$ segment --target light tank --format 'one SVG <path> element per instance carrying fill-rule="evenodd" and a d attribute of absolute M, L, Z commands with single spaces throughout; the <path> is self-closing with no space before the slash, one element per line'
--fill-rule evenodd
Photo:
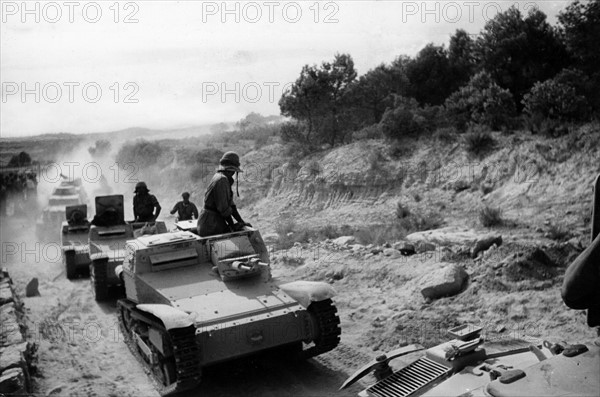
<path fill-rule="evenodd" d="M 86 203 L 87 198 L 79 179 L 72 181 L 62 181 L 58 186 L 54 188 L 49 198 L 47 207 L 44 208 L 40 217 L 36 223 L 36 231 L 39 238 L 43 240 L 49 239 L 51 240 L 57 237 L 57 231 L 62 229 L 62 223 L 66 215 L 65 208 L 68 206 L 74 206 Z"/>
<path fill-rule="evenodd" d="M 124 282 L 126 298 L 118 301 L 119 320 L 129 346 L 150 371 L 162 395 L 193 388 L 201 382 L 202 368 L 271 349 L 283 348 L 302 358 L 309 358 L 334 349 L 339 343 L 341 331 L 337 310 L 332 301 L 335 293 L 330 285 L 325 283 L 300 281 L 279 285 L 271 278 L 268 251 L 258 230 L 247 227 L 241 231 L 217 236 L 201 237 L 186 230 L 152 236 L 144 236 L 128 242 L 128 253 L 123 265 L 116 270 Z"/>
<path fill-rule="evenodd" d="M 433 396 L 446 397 L 454 396 L 473 397 L 576 396 L 600 396 L 598 377 L 600 370 L 600 347 L 592 342 L 585 344 L 556 344 L 525 337 L 509 338 L 487 341 L 481 336 L 482 327 L 467 324 L 448 330 L 453 339 L 428 349 L 418 345 L 409 345 L 380 356 L 360 369 L 347 380 L 340 389 L 348 387 L 372 371 L 378 381 L 360 392 L 358 396 L 383 397 Z M 394 370 L 389 364 L 390 360 L 422 350 L 421 356 L 406 365 Z"/>
<path fill-rule="evenodd" d="M 66 206 L 66 221 L 62 221 L 61 234 L 61 244 L 63 259 L 65 266 L 67 279 L 72 279 L 82 272 L 87 272 L 91 262 L 89 252 L 89 236 L 90 224 L 87 218 L 87 206 L 83 203 L 82 205 L 70 206 Z"/>
<path fill-rule="evenodd" d="M 96 215 L 92 222 L 89 234 L 90 266 L 89 264 L 91 286 L 96 300 L 101 302 L 112 298 L 116 296 L 110 292 L 115 291 L 122 286 L 121 280 L 115 275 L 115 268 L 124 262 L 126 241 L 143 234 L 150 234 L 167 233 L 166 223 L 160 221 L 143 223 L 137 222 L 126 222 L 124 218 L 123 195 L 110 195 L 95 197 Z"/>

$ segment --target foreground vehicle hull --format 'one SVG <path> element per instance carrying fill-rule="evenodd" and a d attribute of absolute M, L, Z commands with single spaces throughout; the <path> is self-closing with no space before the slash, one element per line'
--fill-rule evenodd
<path fill-rule="evenodd" d="M 127 336 L 129 346 L 148 369 L 162 394 L 192 388 L 200 382 L 203 368 L 269 350 L 283 348 L 298 358 L 309 358 L 334 349 L 340 341 L 340 320 L 331 298 L 335 294 L 327 283 L 297 282 L 278 286 L 271 278 L 267 251 L 257 230 L 252 230 L 208 238 L 201 238 L 189 232 L 178 232 L 140 238 L 128 242 L 128 255 L 122 268 L 117 270 L 124 283 L 127 299 L 118 300 L 120 325 Z"/>

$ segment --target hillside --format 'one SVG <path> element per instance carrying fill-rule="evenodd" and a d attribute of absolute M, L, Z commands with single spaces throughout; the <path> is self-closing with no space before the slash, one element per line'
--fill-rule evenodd
<path fill-rule="evenodd" d="M 461 136 L 442 139 L 430 138 L 402 141 L 400 154 L 392 157 L 388 143 L 380 140 L 360 141 L 307 157 L 296 163 L 282 155 L 283 147 L 276 145 L 247 153 L 242 160 L 249 172 L 241 175 L 240 188 L 242 201 L 247 196 L 259 199 L 245 208 L 244 213 L 253 212 L 257 222 L 274 225 L 280 220 L 294 218 L 299 225 L 314 227 L 328 225 L 371 226 L 390 225 L 397 221 L 396 213 L 398 202 L 412 214 L 426 213 L 443 219 L 443 225 L 478 226 L 478 212 L 484 206 L 499 208 L 514 231 L 531 229 L 532 234 L 548 222 L 561 224 L 580 237 L 588 230 L 591 182 L 600 171 L 600 130 L 598 126 L 587 125 L 567 136 L 557 139 L 538 136 L 493 134 L 495 142 L 494 148 L 479 156 L 469 154 Z"/>

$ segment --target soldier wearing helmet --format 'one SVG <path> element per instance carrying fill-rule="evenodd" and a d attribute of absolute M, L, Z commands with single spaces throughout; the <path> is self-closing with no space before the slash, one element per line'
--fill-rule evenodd
<path fill-rule="evenodd" d="M 227 233 L 232 231 L 241 230 L 243 226 L 252 226 L 244 221 L 238 211 L 233 199 L 232 186 L 234 182 L 233 176 L 241 171 L 239 157 L 237 153 L 233 152 L 226 152 L 220 160 L 220 164 L 206 191 L 204 199 L 204 207 L 200 215 L 198 222 L 198 234 L 203 237 Z"/>
<path fill-rule="evenodd" d="M 134 218 L 136 222 L 152 222 L 157 219 L 161 211 L 161 207 L 158 201 L 154 195 L 149 194 L 149 190 L 145 182 L 138 182 L 135 187 L 133 203 Z"/>
<path fill-rule="evenodd" d="M 177 216 L 178 221 L 190 220 L 194 219 L 198 219 L 198 211 L 196 205 L 192 202 L 189 201 L 190 193 L 184 192 L 182 195 L 183 200 L 175 204 L 173 208 L 170 213 L 172 215 L 178 212 L 178 218 Z"/>

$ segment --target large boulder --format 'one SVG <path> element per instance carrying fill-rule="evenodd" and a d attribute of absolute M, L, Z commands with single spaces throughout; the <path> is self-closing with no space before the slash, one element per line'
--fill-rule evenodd
<path fill-rule="evenodd" d="M 355 243 L 355 237 L 353 236 L 344 236 L 336 238 L 332 241 L 333 243 L 334 244 L 340 246 L 346 246 L 351 245 Z"/>
<path fill-rule="evenodd" d="M 445 227 L 443 228 L 412 233 L 406 236 L 406 240 L 411 243 L 416 244 L 423 242 L 432 243 L 436 245 L 445 246 L 468 244 L 470 245 L 475 243 L 480 236 L 473 230 L 455 227 Z"/>
<path fill-rule="evenodd" d="M 426 247 L 430 244 L 444 247 L 455 246 L 460 246 L 467 247 L 474 259 L 478 254 L 488 249 L 495 244 L 499 247 L 502 243 L 502 237 L 498 235 L 487 234 L 483 235 L 474 230 L 455 227 L 446 227 L 438 229 L 413 233 L 405 237 L 407 241 L 415 245 L 417 252 L 423 252 L 424 250 L 418 248 Z"/>
<path fill-rule="evenodd" d="M 452 296 L 457 294 L 461 291 L 468 276 L 465 270 L 460 266 L 456 264 L 442 264 L 442 268 L 436 270 L 422 277 L 419 283 L 419 287 L 423 296 L 427 299 L 436 299 L 447 296 Z"/>

